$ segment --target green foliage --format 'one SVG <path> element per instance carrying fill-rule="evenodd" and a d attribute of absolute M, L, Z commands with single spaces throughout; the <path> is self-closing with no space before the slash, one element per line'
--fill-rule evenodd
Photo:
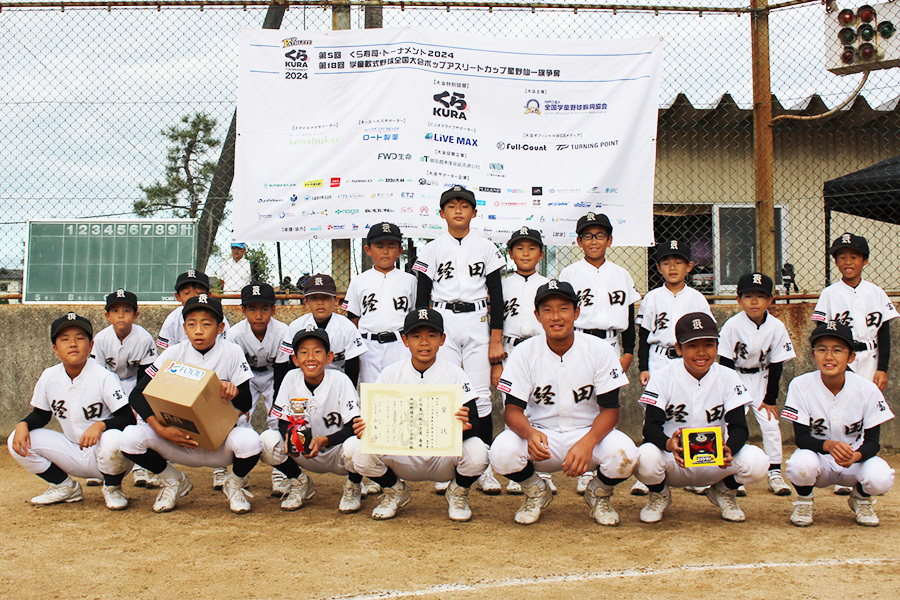
<path fill-rule="evenodd" d="M 221 145 L 221 141 L 212 135 L 218 121 L 204 113 L 196 113 L 192 116 L 182 116 L 179 125 L 172 125 L 161 133 L 171 142 L 168 150 L 164 181 L 138 187 L 144 192 L 145 198 L 134 202 L 134 211 L 138 216 L 147 217 L 162 211 L 170 211 L 177 218 L 199 218 L 203 200 L 216 168 L 216 161 L 206 159 L 209 151 Z"/>
<path fill-rule="evenodd" d="M 270 283 L 270 278 L 272 274 L 272 266 L 269 258 L 262 246 L 254 247 L 248 247 L 245 257 L 251 264 L 251 279 L 254 281 Z"/>

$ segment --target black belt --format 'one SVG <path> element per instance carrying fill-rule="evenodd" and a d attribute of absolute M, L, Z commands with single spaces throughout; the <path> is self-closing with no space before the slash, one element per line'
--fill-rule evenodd
<path fill-rule="evenodd" d="M 462 313 L 473 312 L 478 309 L 486 306 L 486 301 L 482 300 L 476 303 L 464 302 L 445 302 L 441 301 L 433 303 L 435 308 L 441 308 L 449 310 L 455 313 Z"/>
<path fill-rule="evenodd" d="M 264 367 L 256 367 L 250 366 L 250 370 L 255 373 L 260 373 L 268 371 L 268 367 L 262 366 Z"/>
<path fill-rule="evenodd" d="M 657 344 L 651 344 L 650 350 L 658 354 L 664 354 L 667 358 L 671 359 L 675 359 L 679 358 L 675 347 L 670 347 L 664 346 Z"/>
<path fill-rule="evenodd" d="M 755 367 L 753 368 L 739 368 L 735 369 L 740 373 L 745 374 L 754 374 L 762 371 L 767 370 L 768 367 Z"/>
<path fill-rule="evenodd" d="M 516 346 L 524 341 L 530 338 L 519 338 L 508 336 L 503 336 L 503 341 L 506 343 L 513 344 L 511 345 Z"/>
<path fill-rule="evenodd" d="M 381 332 L 377 333 L 361 333 L 362 338 L 377 342 L 383 344 L 398 341 L 399 335 L 395 332 Z"/>
<path fill-rule="evenodd" d="M 853 352 L 860 352 L 877 349 L 878 345 L 876 341 L 862 342 L 855 341 L 853 344 Z"/>
<path fill-rule="evenodd" d="M 598 337 L 602 339 L 612 338 L 616 337 L 616 330 L 592 329 L 580 329 L 581 332 Z"/>

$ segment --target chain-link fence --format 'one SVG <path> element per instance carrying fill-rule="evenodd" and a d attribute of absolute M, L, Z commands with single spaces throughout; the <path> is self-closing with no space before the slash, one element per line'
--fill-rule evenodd
<path fill-rule="evenodd" d="M 0 70 L 0 257 L 2 285 L 14 291 L 22 271 L 26 220 L 34 218 L 135 217 L 136 203 L 147 201 L 151 184 L 166 183 L 167 152 L 173 141 L 162 132 L 200 113 L 211 118 L 209 150 L 197 159 L 210 162 L 208 177 L 231 149 L 226 142 L 237 102 L 237 29 L 261 27 L 273 7 L 187 4 L 180 6 L 78 6 L 64 2 L 51 5 L 3 3 L 0 19 L 0 42 L 5 51 Z M 379 7 L 381 27 L 417 27 L 494 36 L 585 39 L 662 36 L 666 42 L 658 128 L 654 224 L 656 238 L 678 237 L 689 241 L 695 261 L 692 284 L 710 295 L 729 296 L 740 274 L 757 266 L 756 183 L 751 17 L 750 5 L 728 0 L 709 5 L 689 0 L 645 7 L 583 4 L 503 6 L 489 3 Z M 865 277 L 890 290 L 900 290 L 898 230 L 889 197 L 900 185 L 882 183 L 876 194 L 853 180 L 825 211 L 823 183 L 900 154 L 899 73 L 891 69 L 873 72 L 856 100 L 830 117 L 808 121 L 782 121 L 772 127 L 775 217 L 774 246 L 776 268 L 794 274 L 795 292 L 817 294 L 829 278 L 826 238 L 848 230 L 867 236 L 873 251 Z M 773 114 L 817 115 L 848 99 L 861 76 L 838 77 L 825 70 L 824 8 L 818 1 L 774 8 L 768 16 Z M 251 244 L 268 279 L 274 284 L 289 276 L 295 284 L 308 272 L 341 272 L 343 280 L 365 268 L 360 240 Z M 614 247 L 607 256 L 630 270 L 642 293 L 659 284 L 650 248 Z M 294 3 L 283 15 L 282 30 L 331 30 L 334 6 Z M 231 226 L 228 202 L 207 268 L 211 274 L 227 255 Z M 550 275 L 581 256 L 577 247 L 550 248 L 544 263 Z M 350 27 L 363 29 L 374 8 L 350 6 Z M 194 211 L 182 214 L 197 216 L 208 196 L 202 193 Z M 410 253 L 425 241 L 411 240 Z"/>

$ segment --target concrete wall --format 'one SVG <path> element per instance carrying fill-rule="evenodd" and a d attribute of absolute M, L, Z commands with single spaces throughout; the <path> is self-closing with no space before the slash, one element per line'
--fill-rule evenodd
<path fill-rule="evenodd" d="M 91 319 L 97 331 L 106 325 L 102 306 L 68 306 L 0 305 L 0 431 L 6 437 L 17 422 L 30 411 L 29 404 L 34 385 L 43 369 L 56 363 L 49 339 L 49 325 L 53 319 L 68 311 L 73 310 Z M 788 305 L 781 304 L 773 307 L 771 312 L 785 323 L 797 349 L 798 358 L 786 364 L 779 403 L 783 402 L 787 385 L 792 377 L 814 369 L 806 340 L 812 328 L 810 319 L 813 303 L 797 303 Z M 637 382 L 637 367 L 636 362 L 627 374 L 631 382 L 623 392 L 620 428 L 636 440 L 640 439 L 642 411 L 636 402 L 641 390 Z M 885 394 L 894 412 L 900 414 L 900 405 L 897 401 L 900 385 L 896 355 L 900 346 L 900 327 L 895 326 L 892 333 L 894 353 L 891 363 L 889 383 Z M 154 335 L 173 306 L 143 306 L 137 321 Z M 900 447 L 900 424 L 896 418 L 884 425 L 882 432 L 882 442 L 884 446 Z M 305 308 L 298 306 L 279 306 L 276 313 L 278 319 L 289 322 L 304 312 Z M 712 310 L 720 324 L 739 309 L 735 305 L 715 305 Z M 499 399 L 495 397 L 495 432 L 502 430 L 502 410 Z M 229 322 L 234 323 L 243 318 L 238 307 L 225 307 Z M 782 422 L 782 430 L 787 441 L 793 439 L 790 423 Z M 752 416 L 749 420 L 752 436 L 758 437 L 755 420 Z M 257 410 L 254 421 L 259 429 L 263 422 L 261 411 Z"/>

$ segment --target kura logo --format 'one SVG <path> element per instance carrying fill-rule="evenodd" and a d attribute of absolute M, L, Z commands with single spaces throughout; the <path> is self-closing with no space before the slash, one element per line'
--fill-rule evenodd
<path fill-rule="evenodd" d="M 441 106 L 433 108 L 433 116 L 463 120 L 467 120 L 466 112 L 468 105 L 465 99 L 465 94 L 461 92 L 449 92 L 445 90 L 439 93 L 433 95 L 433 100 Z"/>

